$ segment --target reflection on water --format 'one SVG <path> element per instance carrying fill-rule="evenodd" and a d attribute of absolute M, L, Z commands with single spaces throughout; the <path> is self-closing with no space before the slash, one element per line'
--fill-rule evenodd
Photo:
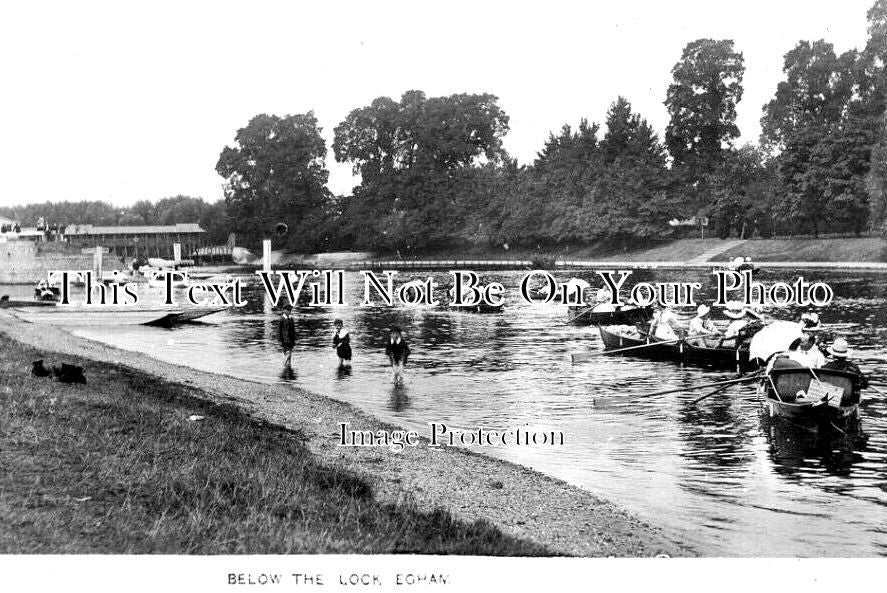
<path fill-rule="evenodd" d="M 287 379 L 281 379 L 282 356 L 276 341 L 276 318 L 257 288 L 247 294 L 251 304 L 241 310 L 217 314 L 200 323 L 168 330 L 158 328 L 81 330 L 83 335 L 201 369 L 271 382 L 283 380 L 354 404 L 395 423 L 427 433 L 427 422 L 442 422 L 451 427 L 531 428 L 563 431 L 567 444 L 561 448 L 498 447 L 485 452 L 539 469 L 611 499 L 708 554 L 829 556 L 887 555 L 887 402 L 870 390 L 862 410 L 862 432 L 827 442 L 763 417 L 752 386 L 736 386 L 696 404 L 690 403 L 699 393 L 661 395 L 628 403 L 634 396 L 665 388 L 727 378 L 729 374 L 631 358 L 598 357 L 588 364 L 570 365 L 570 351 L 602 348 L 595 329 L 567 325 L 565 309 L 558 305 L 530 306 L 518 302 L 516 289 L 521 273 L 483 273 L 484 280 L 499 280 L 509 288 L 512 301 L 502 315 L 473 315 L 440 309 L 392 308 L 296 309 L 298 340 Z M 828 281 L 836 291 L 836 303 L 823 312 L 826 338 L 844 334 L 860 355 L 885 357 L 887 278 L 874 274 L 809 272 L 807 279 Z M 403 328 L 413 351 L 404 385 L 394 386 L 384 353 L 385 328 L 394 323 Z M 331 343 L 332 321 L 339 316 L 350 330 L 354 357 L 351 370 L 340 369 Z M 630 280 L 702 281 L 711 291 L 710 278 L 703 273 L 638 271 Z M 359 275 L 347 275 L 348 303 L 358 303 L 361 290 Z M 861 365 L 872 377 L 885 379 L 887 364 L 866 362 Z M 763 273 L 762 281 L 793 280 L 789 274 Z M 611 396 L 615 404 L 595 407 L 594 397 Z M 590 271 L 574 274 L 600 285 Z M 787 319 L 799 313 L 785 310 L 778 315 Z"/>

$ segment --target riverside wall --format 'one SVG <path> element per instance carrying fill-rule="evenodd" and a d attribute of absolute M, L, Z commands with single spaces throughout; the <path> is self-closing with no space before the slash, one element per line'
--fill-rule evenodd
<path fill-rule="evenodd" d="M 83 254 L 81 248 L 74 248 L 62 243 L 39 242 L 19 240 L 0 242 L 0 284 L 32 284 L 44 277 L 51 270 L 91 270 L 93 266 L 93 254 Z M 105 254 L 103 258 L 103 270 L 108 271 L 127 267 L 120 257 Z"/>

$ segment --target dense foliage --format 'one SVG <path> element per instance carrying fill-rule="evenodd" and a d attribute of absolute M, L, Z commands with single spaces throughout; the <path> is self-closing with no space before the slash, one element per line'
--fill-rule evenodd
<path fill-rule="evenodd" d="M 741 237 L 877 230 L 887 233 L 887 0 L 877 0 L 867 14 L 869 38 L 864 48 L 838 54 L 827 40 L 801 40 L 784 57 L 783 78 L 763 110 L 760 145 L 737 146 L 736 109 L 743 97 L 744 58 L 731 40 L 699 39 L 687 44 L 674 67 L 664 102 L 670 117 L 662 139 L 624 96 L 615 98 L 602 125 L 585 120 L 551 134 L 532 163 L 520 166 L 502 147 L 510 123 L 496 96 L 486 93 L 428 97 L 420 90 L 409 90 L 398 100 L 382 96 L 352 111 L 334 130 L 333 150 L 336 161 L 350 164 L 360 180 L 349 196 L 334 196 L 327 188 L 326 147 L 314 114 L 258 115 L 236 133 L 233 144 L 222 151 L 216 169 L 226 180 L 224 200 L 213 204 L 181 196 L 121 209 L 102 202 L 43 204 L 0 211 L 27 224 L 40 216 L 59 221 L 104 224 L 161 224 L 201 221 L 213 241 L 222 242 L 229 232 L 237 233 L 239 244 L 256 245 L 262 237 L 275 236 L 276 247 L 299 250 L 370 249 L 405 254 L 459 246 L 545 248 L 594 244 L 620 248 L 636 242 L 700 232 L 698 225 L 707 220 L 710 234 Z"/>

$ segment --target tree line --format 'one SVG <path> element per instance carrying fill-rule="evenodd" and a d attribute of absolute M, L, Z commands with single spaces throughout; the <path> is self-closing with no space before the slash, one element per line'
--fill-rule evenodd
<path fill-rule="evenodd" d="M 867 13 L 867 45 L 838 55 L 827 40 L 801 41 L 784 56 L 783 78 L 762 110 L 760 142 L 737 146 L 736 110 L 743 97 L 744 58 L 731 40 L 699 39 L 688 44 L 675 65 L 664 102 L 670 117 L 662 139 L 626 97 L 615 97 L 602 123 L 585 121 L 552 132 L 532 163 L 521 165 L 502 148 L 510 119 L 489 93 L 429 97 L 419 90 L 409 90 L 396 100 L 384 96 L 354 110 L 334 129 L 333 158 L 350 165 L 360 181 L 349 195 L 335 195 L 328 189 L 327 148 L 313 112 L 283 116 L 261 114 L 252 118 L 221 153 L 215 170 L 226 180 L 223 200 L 213 204 L 182 196 L 120 209 L 101 202 L 46 204 L 0 211 L 25 221 L 31 214 L 94 224 L 162 224 L 199 221 L 219 243 L 232 231 L 242 245 L 253 246 L 272 234 L 278 247 L 296 250 L 367 249 L 407 254 L 470 244 L 483 247 L 557 248 L 598 244 L 620 249 L 643 240 L 667 239 L 700 231 L 696 224 L 708 220 L 708 234 L 742 237 L 843 232 L 885 231 L 887 223 L 887 0 L 877 0 Z"/>

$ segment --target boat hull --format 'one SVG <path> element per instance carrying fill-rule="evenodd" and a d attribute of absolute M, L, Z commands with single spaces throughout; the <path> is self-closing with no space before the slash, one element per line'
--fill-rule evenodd
<path fill-rule="evenodd" d="M 123 307 L 108 308 L 104 307 L 89 308 L 79 307 L 55 306 L 57 307 L 20 307 L 7 309 L 14 315 L 20 319 L 29 323 L 62 326 L 102 326 L 106 327 L 117 326 L 159 324 L 169 323 L 175 320 L 182 312 L 178 310 L 158 309 L 130 309 Z"/>
<path fill-rule="evenodd" d="M 652 307 L 630 307 L 622 308 L 612 311 L 596 311 L 587 307 L 575 307 L 571 306 L 568 310 L 568 320 L 572 323 L 579 325 L 590 325 L 601 326 L 642 323 L 649 322 L 653 316 L 653 311 Z"/>
<path fill-rule="evenodd" d="M 604 327 L 598 327 L 606 351 L 639 346 L 645 346 L 624 353 L 621 355 L 657 360 L 663 360 L 696 366 L 726 369 L 751 370 L 758 367 L 755 363 L 750 362 L 748 349 L 746 345 L 736 349 L 730 348 L 707 348 L 694 346 L 685 342 L 662 344 L 654 344 L 646 346 L 648 340 L 621 335 Z"/>
<path fill-rule="evenodd" d="M 825 428 L 851 428 L 859 422 L 859 396 L 853 386 L 855 374 L 831 369 L 790 368 L 772 369 L 761 381 L 758 386 L 758 395 L 767 414 L 771 419 L 777 419 L 797 425 L 816 429 Z M 797 398 L 798 390 L 806 393 L 813 379 L 844 389 L 841 399 L 835 406 L 825 402 Z"/>

